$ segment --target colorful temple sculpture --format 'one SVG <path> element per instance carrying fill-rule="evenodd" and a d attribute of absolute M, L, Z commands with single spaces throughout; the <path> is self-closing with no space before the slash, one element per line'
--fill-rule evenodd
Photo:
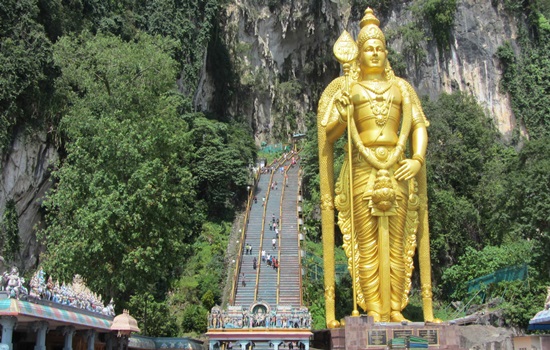
<path fill-rule="evenodd" d="M 311 315 L 306 307 L 295 308 L 291 306 L 278 306 L 272 309 L 267 303 L 257 303 L 248 308 L 241 306 L 231 306 L 226 310 L 222 310 L 216 305 L 212 310 L 208 318 L 208 327 L 210 330 L 217 329 L 227 329 L 244 328 L 251 329 L 255 328 L 280 329 L 288 328 L 297 329 L 311 329 Z"/>
<path fill-rule="evenodd" d="M 277 305 L 273 307 L 263 302 L 257 302 L 248 307 L 240 306 L 230 306 L 225 310 L 215 305 L 208 316 L 208 336 L 210 340 L 210 349 L 249 349 L 254 348 L 261 343 L 272 349 L 277 349 L 291 345 L 297 349 L 309 349 L 309 339 L 311 335 L 311 315 L 307 308 Z"/>
<path fill-rule="evenodd" d="M 0 342 L 0 350 L 48 350 L 53 349 L 74 350 L 86 350 L 143 349 L 154 350 L 163 348 L 180 349 L 202 349 L 202 342 L 185 338 L 158 338 L 139 336 L 131 333 L 139 330 L 135 322 L 135 328 L 113 327 L 115 316 L 115 307 L 113 299 L 105 305 L 100 296 L 94 293 L 86 286 L 83 278 L 77 274 L 71 283 L 53 282 L 51 276 L 46 279 L 46 273 L 41 269 L 34 274 L 27 288 L 24 278 L 19 275 L 18 268 L 14 267 L 0 276 L 0 324 L 2 328 L 2 334 Z M 126 312 L 116 317 L 127 315 L 129 319 L 133 319 Z M 125 333 L 119 330 L 128 330 Z"/>

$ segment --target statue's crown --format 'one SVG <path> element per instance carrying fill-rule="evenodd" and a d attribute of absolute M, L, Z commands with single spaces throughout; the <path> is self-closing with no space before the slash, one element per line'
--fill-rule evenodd
<path fill-rule="evenodd" d="M 367 40 L 372 39 L 378 39 L 382 41 L 385 47 L 385 37 L 382 31 L 379 27 L 380 22 L 374 14 L 374 12 L 371 8 L 367 8 L 364 12 L 364 15 L 360 22 L 361 29 L 357 39 L 358 47 L 361 49 L 363 45 Z"/>
<path fill-rule="evenodd" d="M 366 25 L 371 24 L 375 24 L 373 25 L 379 26 L 380 22 L 374 15 L 374 11 L 369 7 L 364 11 L 364 15 L 360 23 L 361 28 L 362 28 Z"/>

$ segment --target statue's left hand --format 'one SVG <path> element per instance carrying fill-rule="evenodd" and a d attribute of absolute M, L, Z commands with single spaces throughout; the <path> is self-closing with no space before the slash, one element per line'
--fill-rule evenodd
<path fill-rule="evenodd" d="M 419 161 L 411 159 L 406 159 L 399 162 L 400 167 L 394 172 L 395 177 L 398 181 L 409 180 L 415 176 L 419 172 L 421 168 L 421 164 Z"/>

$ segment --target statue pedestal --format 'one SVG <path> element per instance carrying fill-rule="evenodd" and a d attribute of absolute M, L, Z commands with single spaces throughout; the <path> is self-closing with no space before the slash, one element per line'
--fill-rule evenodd
<path fill-rule="evenodd" d="M 460 342 L 459 332 L 456 325 L 415 322 L 410 322 L 405 324 L 397 323 L 374 323 L 371 317 L 365 316 L 358 317 L 346 317 L 345 322 L 345 326 L 335 329 L 328 329 L 314 333 L 313 347 L 328 350 L 337 350 L 341 349 L 352 350 L 385 350 L 389 348 L 390 340 L 399 337 L 413 336 L 426 339 L 429 343 L 429 349 L 464 350 L 459 346 Z"/>

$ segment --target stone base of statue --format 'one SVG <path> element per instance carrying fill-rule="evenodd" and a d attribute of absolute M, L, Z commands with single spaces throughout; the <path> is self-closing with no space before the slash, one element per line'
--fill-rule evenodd
<path fill-rule="evenodd" d="M 390 348 L 391 341 L 396 338 L 421 338 L 427 341 L 429 349 L 464 350 L 460 346 L 460 333 L 458 329 L 459 325 L 450 325 L 447 323 L 429 323 L 419 322 L 397 323 L 374 323 L 371 317 L 365 316 L 356 317 L 346 317 L 344 326 L 339 328 L 322 330 L 314 333 L 314 335 L 312 347 L 321 349 L 332 350 L 342 349 L 351 350 L 358 350 L 362 349 L 373 350 L 385 350 Z"/>

